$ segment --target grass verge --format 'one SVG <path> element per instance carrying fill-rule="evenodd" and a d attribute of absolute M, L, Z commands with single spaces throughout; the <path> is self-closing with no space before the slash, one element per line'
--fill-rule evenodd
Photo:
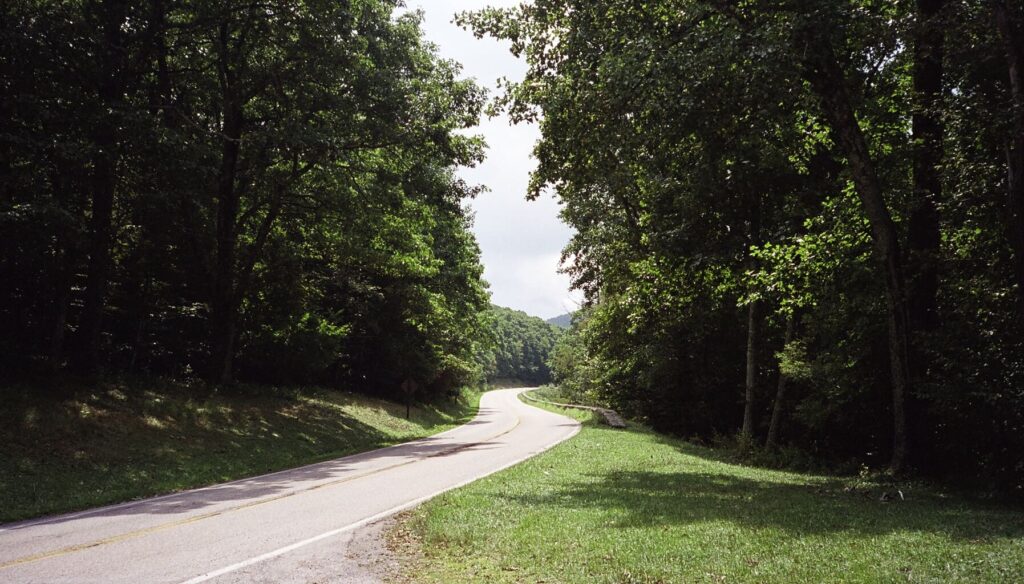
<path fill-rule="evenodd" d="M 404 405 L 339 391 L 323 389 L 288 390 L 275 395 L 217 394 L 158 378 L 111 382 L 75 392 L 73 397 L 59 397 L 25 387 L 4 388 L 0 420 L 0 522 L 86 508 L 247 477 L 395 444 L 447 430 L 471 419 L 477 411 L 480 393 L 467 391 L 459 400 L 436 406 L 415 406 L 406 421 Z"/>
<path fill-rule="evenodd" d="M 687 444 L 641 428 L 614 430 L 596 424 L 588 412 L 562 411 L 587 422 L 578 436 L 531 460 L 433 500 L 410 513 L 407 525 L 419 539 L 420 559 L 408 569 L 409 580 L 423 582 L 615 582 L 619 583 L 752 582 L 1024 582 L 1024 513 L 1017 509 L 965 500 L 919 486 L 904 491 L 905 501 L 880 502 L 876 487 L 834 477 L 760 469 L 730 464 L 716 451 Z"/>

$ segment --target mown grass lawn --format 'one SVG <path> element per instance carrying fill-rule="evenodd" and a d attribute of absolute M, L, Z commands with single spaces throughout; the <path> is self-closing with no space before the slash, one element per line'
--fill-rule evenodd
<path fill-rule="evenodd" d="M 431 501 L 410 514 L 409 525 L 420 540 L 421 560 L 407 570 L 411 580 L 426 582 L 644 582 L 655 583 L 718 582 L 1024 582 L 1024 514 L 1018 509 L 969 501 L 922 487 L 908 488 L 903 501 L 880 502 L 878 488 L 849 488 L 851 479 L 766 470 L 730 464 L 711 451 L 640 429 L 612 430 L 589 420 L 578 436 L 533 459 Z"/>
<path fill-rule="evenodd" d="M 461 399 L 435 407 L 413 407 L 409 421 L 405 419 L 404 405 L 335 390 L 308 388 L 304 390 L 257 388 L 251 392 L 216 393 L 160 379 L 135 379 L 78 389 L 63 398 L 32 387 L 3 388 L 4 404 L 0 411 L 0 522 L 79 509 L 242 478 L 399 443 L 443 431 L 468 421 L 477 411 L 480 393 L 468 392 Z"/>

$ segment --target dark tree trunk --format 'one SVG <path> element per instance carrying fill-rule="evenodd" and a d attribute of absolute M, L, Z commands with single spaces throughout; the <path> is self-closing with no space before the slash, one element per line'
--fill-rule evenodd
<path fill-rule="evenodd" d="M 163 124 L 166 128 L 175 129 L 180 125 L 174 114 L 174 96 L 169 65 L 169 51 L 166 37 L 167 27 L 167 11 L 163 0 L 153 0 L 151 7 L 151 50 L 155 56 L 156 62 L 157 95 L 159 101 L 157 105 Z"/>
<path fill-rule="evenodd" d="M 52 319 L 49 324 L 49 345 L 47 351 L 47 368 L 50 375 L 56 375 L 64 366 L 68 316 L 73 281 L 79 257 L 75 249 L 75 243 L 72 239 L 72 229 L 67 220 L 61 220 L 57 223 L 54 241 L 54 261 L 49 267 L 53 276 L 52 301 L 50 307 Z M 73 188 L 67 184 L 70 176 L 69 170 L 55 148 L 51 154 L 53 161 L 51 179 L 54 200 L 61 205 L 70 205 L 69 195 Z"/>
<path fill-rule="evenodd" d="M 928 381 L 930 361 L 927 349 L 932 334 L 939 326 L 938 302 L 940 245 L 941 241 L 939 205 L 942 199 L 942 184 L 941 167 L 944 155 L 943 141 L 944 129 L 942 114 L 944 31 L 940 15 L 946 0 L 916 0 L 916 25 L 914 30 L 913 73 L 914 97 L 912 124 L 913 195 L 909 211 L 907 256 L 909 325 L 911 330 L 911 373 L 914 385 L 918 388 Z M 922 400 L 912 393 L 907 395 L 908 430 L 914 441 L 926 441 L 927 410 Z"/>
<path fill-rule="evenodd" d="M 136 323 L 136 329 L 133 341 L 131 354 L 128 366 L 128 372 L 135 372 L 141 354 L 143 349 L 143 345 L 145 338 L 145 318 L 140 316 Z"/>
<path fill-rule="evenodd" d="M 97 141 L 97 147 L 103 149 L 94 159 L 94 175 L 92 179 L 92 215 L 90 223 L 89 259 L 87 271 L 85 296 L 80 327 L 81 344 L 77 367 L 80 372 L 90 375 L 97 373 L 99 365 L 99 346 L 102 329 L 102 315 L 104 310 L 112 241 L 112 220 L 115 184 L 114 167 L 111 150 L 115 144 L 110 135 L 103 136 L 103 142 Z"/>
<path fill-rule="evenodd" d="M 216 380 L 226 384 L 232 380 L 233 372 L 234 341 L 236 332 L 237 308 L 235 289 L 236 248 L 237 242 L 236 224 L 239 204 L 235 181 L 240 145 L 241 127 L 241 108 L 232 104 L 225 114 L 221 167 L 219 175 L 216 230 L 216 254 L 213 304 L 214 364 L 213 375 Z"/>
<path fill-rule="evenodd" d="M 70 300 L 71 282 L 75 265 L 74 256 L 70 250 L 65 249 L 60 252 L 61 257 L 56 269 L 52 310 L 53 310 L 49 342 L 48 359 L 48 368 L 51 375 L 56 374 L 63 366 L 67 319 Z"/>
<path fill-rule="evenodd" d="M 81 347 L 78 362 L 78 370 L 88 375 L 96 375 L 99 367 L 99 347 L 112 244 L 114 198 L 117 182 L 117 161 L 119 146 L 117 120 L 113 117 L 121 114 L 124 89 L 123 73 L 124 53 L 122 27 L 126 19 L 127 3 L 119 1 L 107 1 L 102 6 L 102 31 L 103 45 L 98 92 L 99 103 L 110 113 L 98 121 L 92 136 L 95 153 L 92 158 L 90 241 L 85 297 L 80 326 Z"/>
<path fill-rule="evenodd" d="M 157 103 L 155 107 L 164 128 L 176 133 L 183 127 L 189 113 L 183 110 L 188 102 L 176 99 L 175 82 L 171 69 L 167 33 L 169 28 L 166 6 L 164 0 L 154 0 L 151 5 L 151 48 L 155 61 Z M 169 185 L 177 204 L 181 231 L 181 239 L 188 254 L 182 261 L 183 265 L 196 266 L 200 269 L 189 270 L 186 285 L 198 291 L 202 297 L 212 299 L 214 275 L 212 255 L 200 236 L 202 229 L 197 210 L 198 202 L 191 189 L 182 187 L 180 183 Z"/>
<path fill-rule="evenodd" d="M 914 112 L 912 117 L 913 149 L 913 179 L 914 193 L 909 220 L 908 259 L 908 284 L 910 324 L 915 332 L 930 332 L 938 325 L 937 305 L 938 279 L 937 263 L 940 244 L 940 219 L 938 206 L 942 193 L 940 166 L 944 157 L 943 144 L 944 127 L 941 117 L 943 77 L 944 31 L 938 16 L 946 0 L 917 0 L 917 20 L 914 38 L 914 60 L 913 79 L 915 94 Z M 920 351 L 916 360 L 920 364 Z"/>
<path fill-rule="evenodd" d="M 894 473 L 904 472 L 910 452 L 905 405 L 910 388 L 910 366 L 907 298 L 898 233 L 884 199 L 880 182 L 863 133 L 855 114 L 847 91 L 845 77 L 830 42 L 822 36 L 819 30 L 806 27 L 802 32 L 805 58 L 804 75 L 818 97 L 838 144 L 848 159 L 849 170 L 866 216 L 869 221 L 876 252 L 884 271 L 888 318 L 888 329 L 894 424 L 893 451 L 889 469 Z"/>
<path fill-rule="evenodd" d="M 236 177 L 244 122 L 241 97 L 235 72 L 232 67 L 228 29 L 226 24 L 220 26 L 219 47 L 219 73 L 223 104 L 221 159 L 217 188 L 216 243 L 216 257 L 213 276 L 212 321 L 213 360 L 211 370 L 211 377 L 215 382 L 230 383 L 233 379 L 233 364 L 238 314 L 235 280 L 237 234 L 237 218 L 239 210 L 239 194 L 236 188 Z"/>
<path fill-rule="evenodd" d="M 237 328 L 237 315 L 230 305 L 214 305 L 214 313 L 213 332 L 215 336 L 213 371 L 213 381 L 223 384 L 229 384 L 233 382 L 233 366 Z"/>
<path fill-rule="evenodd" d="M 747 341 L 745 365 L 745 383 L 744 412 L 741 430 L 741 436 L 748 441 L 752 440 L 754 431 L 755 402 L 757 398 L 759 377 L 758 372 L 762 341 L 763 304 L 759 299 L 748 304 L 747 319 Z M 753 189 L 749 192 L 755 193 L 748 202 L 748 208 L 750 212 L 748 218 L 748 246 L 752 246 L 760 243 L 761 215 L 761 203 L 758 190 Z M 757 267 L 756 260 L 748 255 L 746 262 L 749 269 L 753 270 Z"/>
<path fill-rule="evenodd" d="M 134 372 L 144 351 L 146 323 L 149 311 L 151 292 L 151 279 L 149 275 L 143 272 L 134 285 L 132 314 L 135 322 L 135 328 L 127 371 Z"/>
<path fill-rule="evenodd" d="M 1012 99 L 1013 117 L 1013 134 L 1007 148 L 1008 178 L 1008 227 L 1010 243 L 1014 254 L 1014 276 L 1019 301 L 1024 306 L 1024 33 L 1019 10 L 1014 10 L 1003 1 L 996 1 L 994 5 L 995 19 L 1006 54 Z"/>
<path fill-rule="evenodd" d="M 779 373 L 777 389 L 771 418 L 766 441 L 766 449 L 773 449 L 777 447 L 779 434 L 785 405 L 786 393 L 788 382 L 788 377 L 780 369 Z M 784 348 L 790 344 L 794 339 L 798 316 L 794 314 L 787 317 L 784 339 Z"/>
<path fill-rule="evenodd" d="M 762 324 L 761 301 L 753 301 L 748 306 L 748 327 L 746 359 L 745 395 L 744 412 L 741 435 L 748 439 L 753 438 L 754 414 L 754 408 L 758 385 L 758 365 L 762 333 L 761 332 Z"/>

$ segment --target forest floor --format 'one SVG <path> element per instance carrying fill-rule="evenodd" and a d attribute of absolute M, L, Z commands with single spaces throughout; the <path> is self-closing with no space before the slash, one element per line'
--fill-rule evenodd
<path fill-rule="evenodd" d="M 392 531 L 400 555 L 415 558 L 404 570 L 407 582 L 615 582 L 619 583 L 756 582 L 1024 582 L 1024 511 L 990 502 L 968 500 L 924 485 L 899 485 L 903 500 L 892 486 L 864 479 L 767 470 L 732 464 L 722 452 L 688 444 L 636 426 L 621 431 L 598 425 L 589 413 L 561 409 L 564 414 L 586 422 L 578 436 L 520 465 L 443 495 L 408 513 Z M 896 499 L 880 500 L 888 490 Z"/>
<path fill-rule="evenodd" d="M 437 406 L 413 406 L 409 421 L 405 419 L 405 406 L 346 392 L 317 388 L 274 388 L 241 386 L 229 393 L 160 379 L 138 378 L 45 392 L 30 386 L 4 387 L 4 406 L 0 410 L 0 523 L 81 509 L 233 480 L 392 445 L 444 431 L 469 421 L 478 409 L 480 393 L 466 391 L 460 399 Z"/>

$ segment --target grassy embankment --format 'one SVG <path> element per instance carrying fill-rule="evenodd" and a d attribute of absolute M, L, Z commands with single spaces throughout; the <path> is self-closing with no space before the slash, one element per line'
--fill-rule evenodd
<path fill-rule="evenodd" d="M 0 421 L 0 522 L 91 507 L 261 474 L 398 443 L 443 431 L 468 421 L 477 412 L 479 393 L 465 393 L 461 399 L 435 407 L 414 406 L 409 421 L 403 405 L 328 389 L 278 390 L 245 387 L 228 394 L 162 380 L 145 379 L 101 384 L 93 388 L 77 388 L 63 397 L 28 387 L 4 387 Z"/>
<path fill-rule="evenodd" d="M 1024 582 L 1024 514 L 1018 509 L 967 500 L 922 486 L 904 488 L 905 501 L 880 502 L 883 485 L 852 479 L 760 469 L 732 464 L 715 450 L 698 447 L 635 426 L 623 431 L 597 425 L 587 412 L 563 411 L 587 422 L 578 436 L 531 460 L 431 501 L 410 514 L 406 525 L 418 541 L 420 559 L 408 570 L 409 580 L 425 582 L 635 582 L 656 583 L 723 582 Z"/>

